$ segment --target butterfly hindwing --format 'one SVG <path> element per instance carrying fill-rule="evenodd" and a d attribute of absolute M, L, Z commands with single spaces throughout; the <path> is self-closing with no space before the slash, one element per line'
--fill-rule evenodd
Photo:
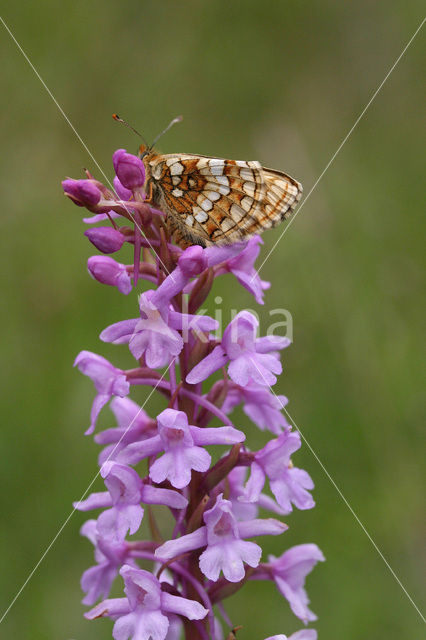
<path fill-rule="evenodd" d="M 249 235 L 260 233 L 265 229 L 273 227 L 291 215 L 302 195 L 303 189 L 300 183 L 286 174 L 275 170 L 262 168 L 262 171 L 265 183 L 265 193 L 261 208 L 258 212 L 258 218 L 256 224 L 248 229 Z"/>

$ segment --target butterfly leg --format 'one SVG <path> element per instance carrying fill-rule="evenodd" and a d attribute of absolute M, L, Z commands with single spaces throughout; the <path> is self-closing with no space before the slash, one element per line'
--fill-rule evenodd
<path fill-rule="evenodd" d="M 147 204 L 153 204 L 153 197 L 154 193 L 152 181 L 150 178 L 146 183 L 145 188 L 145 197 L 144 202 Z"/>

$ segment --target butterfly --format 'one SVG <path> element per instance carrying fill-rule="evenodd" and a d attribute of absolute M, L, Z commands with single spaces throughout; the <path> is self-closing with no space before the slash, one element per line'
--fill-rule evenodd
<path fill-rule="evenodd" d="M 147 177 L 145 202 L 162 210 L 166 215 L 166 225 L 178 244 L 184 245 L 197 244 L 204 246 L 229 244 L 247 239 L 251 236 L 276 225 L 290 216 L 302 194 L 301 184 L 283 172 L 265 168 L 257 161 L 239 161 L 187 154 L 171 154 L 161 155 L 150 152 L 142 155 Z"/>
<path fill-rule="evenodd" d="M 166 215 L 166 226 L 175 243 L 183 247 L 197 244 L 204 247 L 212 245 L 225 245 L 246 240 L 250 237 L 276 225 L 291 215 L 302 195 L 302 185 L 287 174 L 276 170 L 265 168 L 257 161 L 240 161 L 190 154 L 157 154 L 152 149 L 156 142 L 174 124 L 183 120 L 180 116 L 173 120 L 151 145 L 141 145 L 139 154 L 146 169 L 145 202 L 150 205 L 163 211 Z M 114 113 L 113 118 L 125 124 L 142 137 L 136 130 Z"/>

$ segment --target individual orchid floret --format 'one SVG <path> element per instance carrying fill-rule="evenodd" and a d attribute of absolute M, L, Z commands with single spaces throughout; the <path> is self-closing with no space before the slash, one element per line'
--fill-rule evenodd
<path fill-rule="evenodd" d="M 258 567 L 262 551 L 259 545 L 244 540 L 244 538 L 262 535 L 279 535 L 287 529 L 286 525 L 274 519 L 259 519 L 237 522 L 230 501 L 224 499 L 221 493 L 217 498 L 214 506 L 203 514 L 205 525 L 196 530 L 177 539 L 168 541 L 156 549 L 155 554 L 163 563 L 177 556 L 199 548 L 206 547 L 200 557 L 200 569 L 207 578 L 216 582 L 222 570 L 226 579 L 231 582 L 239 582 L 245 576 L 244 563 L 252 567 Z"/>
<path fill-rule="evenodd" d="M 125 149 L 117 149 L 113 155 L 113 163 L 115 172 L 122 186 L 132 191 L 142 187 L 145 181 L 145 169 L 142 160 L 138 157 L 132 154 L 127 153 Z"/>
<path fill-rule="evenodd" d="M 125 240 L 125 237 L 119 230 L 112 227 L 95 227 L 85 231 L 84 234 L 97 249 L 103 253 L 110 254 L 119 251 L 122 247 Z"/>
<path fill-rule="evenodd" d="M 158 308 L 154 302 L 154 291 L 147 291 L 139 296 L 140 318 L 118 322 L 106 328 L 100 335 L 101 340 L 117 344 L 128 343 L 131 352 L 137 360 L 144 355 L 148 367 L 155 369 L 169 364 L 173 357 L 178 356 L 183 348 L 184 342 L 177 330 L 194 329 L 201 332 L 214 330 L 217 326 L 217 322 L 207 316 L 195 316 L 179 313 L 168 307 Z"/>
<path fill-rule="evenodd" d="M 280 506 L 286 515 L 292 511 L 292 503 L 298 508 L 303 510 L 312 508 L 316 505 L 308 490 L 314 489 L 314 483 L 307 472 L 292 465 L 290 458 L 293 453 L 301 447 L 300 436 L 298 432 L 285 431 L 278 438 L 267 443 L 265 447 L 253 455 L 254 459 L 251 465 L 251 475 L 247 483 L 243 499 L 252 502 L 257 502 L 260 496 L 267 476 L 269 478 L 270 488 Z"/>
<path fill-rule="evenodd" d="M 270 573 L 282 595 L 287 599 L 294 614 L 306 624 L 309 622 L 317 619 L 316 615 L 308 608 L 309 599 L 304 588 L 305 581 L 307 574 L 311 571 L 318 561 L 324 561 L 325 559 L 319 548 L 314 544 L 303 544 L 292 547 L 284 553 L 278 559 L 270 555 L 269 562 L 265 566 Z"/>
<path fill-rule="evenodd" d="M 150 418 L 142 408 L 128 397 L 114 397 L 109 406 L 116 418 L 118 426 L 116 427 L 104 430 L 95 435 L 94 439 L 97 444 L 106 445 L 99 456 L 99 461 L 100 467 L 105 462 L 116 458 L 121 450 L 131 443 L 142 440 L 152 436 L 154 430 L 156 431 L 156 422 Z"/>
<path fill-rule="evenodd" d="M 147 571 L 135 568 L 125 564 L 119 572 L 124 579 L 126 598 L 109 599 L 104 601 L 85 614 L 86 618 L 90 620 L 100 617 L 112 617 L 115 621 L 113 632 L 114 640 L 165 640 L 170 626 L 169 616 L 173 614 L 186 617 L 190 620 L 201 620 L 208 614 L 208 610 L 196 601 L 162 591 L 161 584 L 157 578 Z"/>
<path fill-rule="evenodd" d="M 150 465 L 149 475 L 153 482 L 160 483 L 167 479 L 175 488 L 182 488 L 187 486 L 191 480 L 191 470 L 205 472 L 210 468 L 211 456 L 203 447 L 209 445 L 232 445 L 244 441 L 245 434 L 230 426 L 214 428 L 201 428 L 188 424 L 188 419 L 186 413 L 169 408 L 161 412 L 157 418 L 158 432 L 156 436 L 129 445 L 118 456 L 119 460 L 128 464 L 135 464 L 144 458 L 156 455 L 164 451 L 164 454 Z"/>
<path fill-rule="evenodd" d="M 241 531 L 246 524 L 246 536 L 250 529 L 250 525 L 253 521 L 238 524 L 232 512 L 231 503 L 219 495 L 213 508 L 205 512 L 204 519 L 206 525 L 207 547 L 200 557 L 200 569 L 209 580 L 217 581 L 221 570 L 228 581 L 233 582 L 239 582 L 244 576 L 245 572 L 243 562 L 247 563 L 251 567 L 256 567 L 259 563 L 262 551 L 260 546 L 255 543 L 241 539 Z M 283 530 L 277 520 L 273 527 L 275 533 L 276 528 Z M 259 523 L 267 523 L 260 519 Z"/>
<path fill-rule="evenodd" d="M 238 521 L 246 520 L 250 520 L 257 517 L 259 508 L 271 511 L 284 516 L 284 510 L 276 503 L 274 499 L 264 493 L 260 493 L 256 503 L 248 501 L 246 497 L 245 484 L 248 468 L 237 465 L 228 475 L 224 481 L 220 483 L 218 492 L 223 491 L 227 491 L 227 498 L 231 502 L 233 513 Z"/>
<path fill-rule="evenodd" d="M 284 428 L 289 430 L 290 426 L 281 411 L 288 403 L 288 399 L 283 395 L 275 395 L 266 387 L 252 382 L 243 387 L 238 385 L 229 385 L 229 391 L 223 404 L 222 409 L 225 413 L 230 413 L 235 406 L 242 404 L 243 412 L 262 430 L 268 430 L 277 435 L 281 434 Z"/>
<path fill-rule="evenodd" d="M 96 520 L 87 520 L 81 528 L 80 533 L 88 538 L 95 547 L 95 559 L 97 564 L 91 567 L 84 572 L 81 579 L 81 585 L 82 589 L 86 594 L 83 600 L 84 604 L 91 606 L 100 598 L 105 598 L 109 595 L 112 583 L 117 575 L 120 568 L 127 560 L 129 552 L 128 544 L 122 540 L 105 539 L 98 532 Z"/>
<path fill-rule="evenodd" d="M 316 631 L 312 629 L 303 629 L 287 637 L 286 635 L 282 634 L 275 635 L 267 638 L 264 640 L 317 640 L 318 635 Z"/>
<path fill-rule="evenodd" d="M 93 181 L 86 179 L 75 180 L 73 179 L 67 179 L 62 182 L 62 186 L 65 194 L 78 206 L 90 208 L 96 207 L 102 197 L 102 193 L 98 187 Z"/>
<path fill-rule="evenodd" d="M 101 340 L 117 344 L 128 343 L 131 352 L 137 360 L 145 355 L 146 365 L 152 368 L 158 368 L 169 364 L 172 358 L 178 356 L 183 347 L 183 340 L 179 333 L 170 327 L 167 323 L 167 319 L 151 301 L 152 291 L 142 293 L 139 298 L 140 318 L 123 321 L 114 324 L 105 329 L 100 336 Z"/>
<path fill-rule="evenodd" d="M 114 259 L 107 256 L 93 256 L 88 259 L 87 267 L 90 275 L 99 282 L 112 286 L 116 286 L 120 292 L 126 295 L 129 294 L 132 288 L 131 279 L 125 265 L 117 262 Z"/>
<path fill-rule="evenodd" d="M 139 528 L 144 514 L 144 510 L 140 503 L 164 505 L 174 509 L 184 509 L 188 503 L 187 499 L 178 492 L 168 489 L 154 487 L 143 482 L 136 471 L 130 467 L 111 461 L 104 463 L 101 469 L 101 473 L 108 491 L 91 494 L 86 500 L 73 504 L 76 509 L 83 511 L 99 508 L 108 509 L 99 516 L 97 523 L 98 530 L 102 536 L 109 539 L 124 540 L 127 533 L 134 534 Z"/>
<path fill-rule="evenodd" d="M 219 266 L 215 274 L 218 275 L 229 272 L 233 273 L 240 284 L 252 294 L 258 304 L 264 304 L 263 297 L 263 291 L 270 288 L 270 283 L 262 280 L 253 266 L 260 252 L 260 246 L 263 242 L 260 236 L 253 236 L 248 242 L 244 249 L 237 255 L 228 259 Z"/>
<path fill-rule="evenodd" d="M 233 381 L 242 386 L 252 382 L 265 386 L 273 385 L 277 381 L 275 374 L 281 373 L 282 367 L 276 354 L 277 350 L 283 349 L 290 344 L 290 339 L 283 337 L 271 336 L 256 338 L 257 330 L 259 323 L 253 314 L 247 311 L 242 311 L 234 318 L 225 330 L 221 344 L 215 347 L 211 353 L 195 366 L 185 379 L 188 383 L 195 384 L 204 380 L 217 370 L 229 362 L 228 371 L 229 375 Z"/>
<path fill-rule="evenodd" d="M 115 367 L 106 359 L 94 353 L 87 351 L 82 351 L 75 360 L 74 365 L 85 375 L 91 378 L 98 393 L 93 402 L 91 412 L 91 421 L 88 429 L 86 435 L 90 434 L 94 431 L 97 419 L 102 407 L 106 405 L 113 396 L 125 397 L 129 392 L 129 384 L 123 371 Z"/>
<path fill-rule="evenodd" d="M 232 512 L 237 520 L 238 521 L 251 520 L 257 517 L 259 509 L 259 505 L 246 501 L 240 501 L 239 498 L 244 496 L 244 490 L 248 468 L 239 466 L 241 467 L 234 467 L 224 480 L 217 486 L 217 494 L 226 492 L 227 498 L 231 502 Z"/>

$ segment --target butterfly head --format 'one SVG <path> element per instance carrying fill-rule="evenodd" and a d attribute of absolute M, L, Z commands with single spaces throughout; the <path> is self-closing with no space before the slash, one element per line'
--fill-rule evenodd
<path fill-rule="evenodd" d="M 135 128 L 130 125 L 116 114 L 113 114 L 113 118 L 114 120 L 123 124 L 129 128 L 135 133 L 143 140 L 143 144 L 140 145 L 138 154 L 141 159 L 150 154 L 153 148 L 160 138 L 175 124 L 182 121 L 183 117 L 179 116 L 173 119 L 163 131 L 156 137 L 151 145 L 149 145 L 144 138 Z"/>
<path fill-rule="evenodd" d="M 151 153 L 151 148 L 149 147 L 145 144 L 141 144 L 139 147 L 138 154 L 139 158 L 142 159 L 146 156 Z"/>

